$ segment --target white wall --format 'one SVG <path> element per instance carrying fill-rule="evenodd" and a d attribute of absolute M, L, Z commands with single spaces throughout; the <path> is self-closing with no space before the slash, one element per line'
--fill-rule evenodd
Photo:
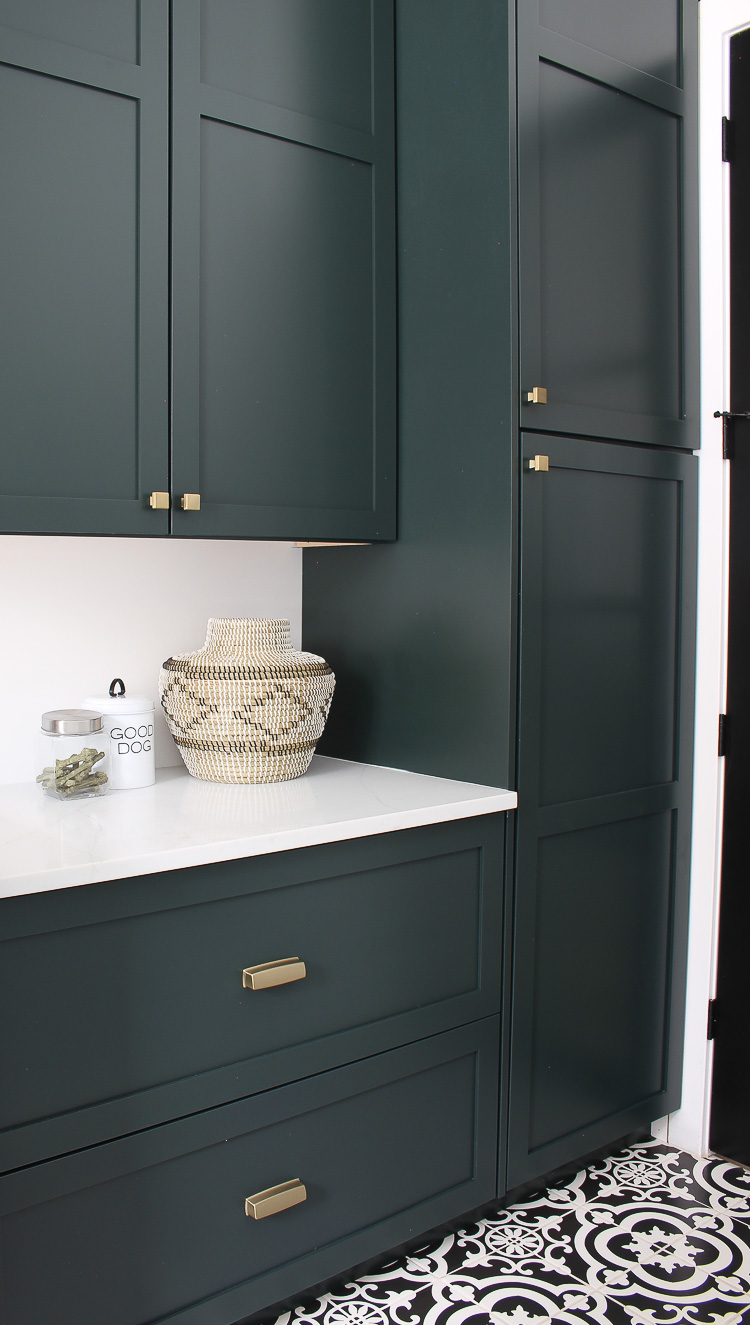
<path fill-rule="evenodd" d="M 728 548 L 728 486 L 731 467 L 721 456 L 721 421 L 713 418 L 714 409 L 729 409 L 728 316 L 728 167 L 721 161 L 721 117 L 728 112 L 728 45 L 732 32 L 750 25 L 750 0 L 703 0 L 700 6 L 701 34 L 700 222 L 701 226 L 701 345 L 702 447 L 700 455 L 698 630 L 695 779 L 688 978 L 682 1107 L 655 1129 L 671 1143 L 700 1155 L 708 1154 L 712 1045 L 706 1039 L 707 1005 L 715 991 L 723 785 L 723 766 L 717 755 L 717 715 L 725 709 L 727 552 Z"/>
<path fill-rule="evenodd" d="M 106 692 L 112 677 L 122 676 L 130 692 L 151 695 L 158 706 L 158 676 L 160 665 L 170 654 L 194 649 L 203 643 L 208 616 L 266 616 L 290 619 L 294 646 L 299 647 L 301 626 L 302 553 L 291 544 L 266 542 L 7 536 L 0 537 L 0 784 L 33 779 L 33 744 L 43 710 L 78 705 L 86 694 Z M 182 762 L 159 711 L 156 726 L 156 759 L 158 767 Z"/>

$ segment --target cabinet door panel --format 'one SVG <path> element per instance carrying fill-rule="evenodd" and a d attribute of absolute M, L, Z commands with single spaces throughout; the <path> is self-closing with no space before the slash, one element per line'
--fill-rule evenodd
<path fill-rule="evenodd" d="M 31 35 L 9 28 L 0 29 L 0 101 L 2 105 L 0 236 L 3 254 L 0 287 L 2 305 L 0 411 L 4 439 L 0 528 L 9 532 L 166 533 L 167 517 L 148 506 L 149 491 L 167 489 L 166 216 L 168 9 L 158 0 L 144 9 L 140 63 L 118 63 L 90 50 L 99 46 L 125 53 L 135 15 L 103 13 L 88 35 L 88 49 L 80 49 L 82 5 L 73 12 L 68 45 L 38 35 L 60 30 L 60 16 L 34 5 L 27 16 Z M 11 13 L 20 25 L 24 15 Z"/>
<path fill-rule="evenodd" d="M 540 805 L 550 805 L 672 781 L 674 767 L 677 695 L 675 685 L 678 645 L 680 494 L 673 479 L 555 467 L 549 482 L 541 481 L 542 527 L 544 648 L 541 663 Z"/>
<path fill-rule="evenodd" d="M 369 540 L 395 537 L 395 241 L 393 122 L 393 12 L 383 0 L 310 0 L 271 5 L 265 0 L 187 0 L 174 10 L 173 299 L 173 532 L 181 536 L 240 536 Z M 183 512 L 178 501 L 182 492 L 200 492 L 200 510 Z"/>
<path fill-rule="evenodd" d="M 371 0 L 254 0 L 201 0 L 201 82 L 365 133 L 372 133 Z"/>
<path fill-rule="evenodd" d="M 137 265 L 137 242 L 133 209 L 137 178 L 137 104 L 134 100 L 25 70 L 0 65 L 0 98 L 6 107 L 1 149 L 3 188 L 15 203 L 3 210 L 2 251 L 15 257 L 12 265 L 3 260 L 2 326 L 3 398 L 0 402 L 4 432 L 15 440 L 3 460 L 3 488 L 9 496 L 21 497 L 33 491 L 46 498 L 132 498 L 135 494 L 134 443 L 137 429 L 135 288 Z M 73 420 L 77 433 L 76 458 L 66 443 Z M 97 195 L 91 193 L 92 175 L 97 181 Z M 84 288 L 82 273 L 90 275 Z"/>
<path fill-rule="evenodd" d="M 201 501 L 231 506 L 242 491 L 269 506 L 325 509 L 330 505 L 332 467 L 340 500 L 349 509 L 367 511 L 372 499 L 372 455 L 351 440 L 368 434 L 372 419 L 372 167 L 366 163 L 205 118 L 202 122 L 200 480 Z M 286 439 L 305 437 L 291 464 Z"/>
<path fill-rule="evenodd" d="M 139 0 L 98 0 L 92 4 L 91 0 L 41 0 L 0 0 L 0 25 L 54 42 L 61 43 L 134 65 L 139 63 Z"/>
<path fill-rule="evenodd" d="M 679 85 L 681 80 L 681 0 L 630 0 L 624 5 L 621 0 L 539 0 L 540 25 L 668 83 Z"/>
<path fill-rule="evenodd" d="M 12 1175 L 0 1182 L 0 1226 L 4 1251 L 0 1309 L 4 1325 L 38 1325 L 49 1318 L 61 1325 L 144 1325 L 156 1321 L 226 1325 L 394 1245 L 495 1197 L 499 1018 L 489 1018 L 449 1033 L 251 1098 Z M 244 1198 L 296 1177 L 306 1185 L 305 1202 L 260 1221 L 245 1216 Z"/>
<path fill-rule="evenodd" d="M 566 439 L 544 438 L 550 472 L 524 471 L 522 499 L 522 582 L 519 749 L 519 795 L 508 1185 L 519 1185 L 661 1116 L 677 1103 L 680 1079 L 689 856 L 694 662 L 696 463 L 694 457 Z M 524 436 L 525 465 L 542 439 Z"/>
<path fill-rule="evenodd" d="M 666 1011 L 671 889 L 664 883 L 672 878 L 672 812 L 666 812 L 541 838 L 539 845 L 533 982 L 534 1026 L 531 1060 L 532 1085 L 528 1143 L 532 1152 L 571 1133 L 582 1133 L 592 1124 L 665 1089 Z"/>
<path fill-rule="evenodd" d="M 542 60 L 539 67 L 539 266 L 542 333 L 540 379 L 549 391 L 551 405 L 585 406 L 627 414 L 677 418 L 680 412 L 679 197 L 675 187 L 679 158 L 678 120 L 671 114 Z"/>
<path fill-rule="evenodd" d="M 597 21 L 586 12 L 591 4 L 532 0 L 519 14 L 519 191 L 521 230 L 521 412 L 525 428 L 690 448 L 697 446 L 697 296 L 695 85 L 693 51 L 697 5 L 686 3 L 685 48 L 675 66 L 674 4 L 651 5 L 638 42 L 631 43 L 631 6 L 620 6 L 621 22 L 610 4 L 596 3 Z M 687 89 L 645 71 L 645 47 L 652 42 L 658 64 L 671 44 L 673 68 L 689 67 Z M 525 394 L 536 385 L 547 389 L 547 404 L 527 403 Z"/>

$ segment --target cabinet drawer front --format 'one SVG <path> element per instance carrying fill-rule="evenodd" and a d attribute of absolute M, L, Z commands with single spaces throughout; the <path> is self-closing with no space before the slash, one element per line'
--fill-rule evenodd
<path fill-rule="evenodd" d="M 0 1221 L 4 1266 L 0 1315 L 5 1325 L 35 1325 L 50 1319 L 62 1325 L 144 1325 L 157 1319 L 204 1325 L 225 1325 L 470 1209 L 494 1196 L 499 1019 L 491 1019 L 301 1082 L 0 1179 Z M 295 1177 L 305 1183 L 306 1200 L 260 1221 L 245 1216 L 245 1198 Z"/>
<path fill-rule="evenodd" d="M 8 1168 L 281 1084 L 499 1010 L 500 922 L 500 827 L 478 820 L 348 844 L 346 852 L 298 852 L 184 872 L 185 879 L 156 876 L 150 883 L 150 911 L 19 936 L 0 942 L 0 998 L 15 1011 L 0 1029 L 0 1125 L 17 1129 L 2 1160 Z M 40 1148 L 25 1154 L 17 1128 L 36 1122 L 50 1134 L 48 1146 L 38 1130 Z M 243 971 L 293 958 L 299 963 L 261 971 L 260 988 L 243 988 Z M 96 1122 L 87 1117 L 84 1131 L 70 1130 L 72 1113 L 105 1104 Z M 154 909 L 153 898 L 162 887 L 170 891 L 164 909 Z M 268 986 L 268 981 L 304 972 L 303 978 Z"/>

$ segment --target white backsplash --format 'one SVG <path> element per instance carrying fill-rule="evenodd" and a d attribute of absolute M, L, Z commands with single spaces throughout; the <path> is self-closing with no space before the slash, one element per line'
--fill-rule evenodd
<path fill-rule="evenodd" d="M 181 763 L 158 705 L 158 676 L 161 663 L 171 654 L 195 649 L 203 643 L 209 616 L 264 616 L 290 619 L 293 646 L 299 647 L 301 631 L 302 552 L 289 543 L 105 538 L 42 537 L 4 535 L 0 537 L 0 785 L 34 778 L 34 742 L 42 711 L 79 705 L 84 695 L 106 692 L 112 677 L 122 676 L 130 692 L 149 695 L 156 701 L 156 767 Z"/>

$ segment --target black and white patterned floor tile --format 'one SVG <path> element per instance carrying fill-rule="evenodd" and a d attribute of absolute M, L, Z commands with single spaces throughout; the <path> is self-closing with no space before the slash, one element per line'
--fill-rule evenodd
<path fill-rule="evenodd" d="M 720 1159 L 697 1159 L 656 1142 L 644 1142 L 591 1165 L 571 1179 L 456 1232 L 446 1234 L 417 1251 L 278 1316 L 275 1325 L 499 1325 L 718 1325 L 738 1325 L 747 1311 L 746 1325 L 750 1325 L 750 1172 Z"/>

